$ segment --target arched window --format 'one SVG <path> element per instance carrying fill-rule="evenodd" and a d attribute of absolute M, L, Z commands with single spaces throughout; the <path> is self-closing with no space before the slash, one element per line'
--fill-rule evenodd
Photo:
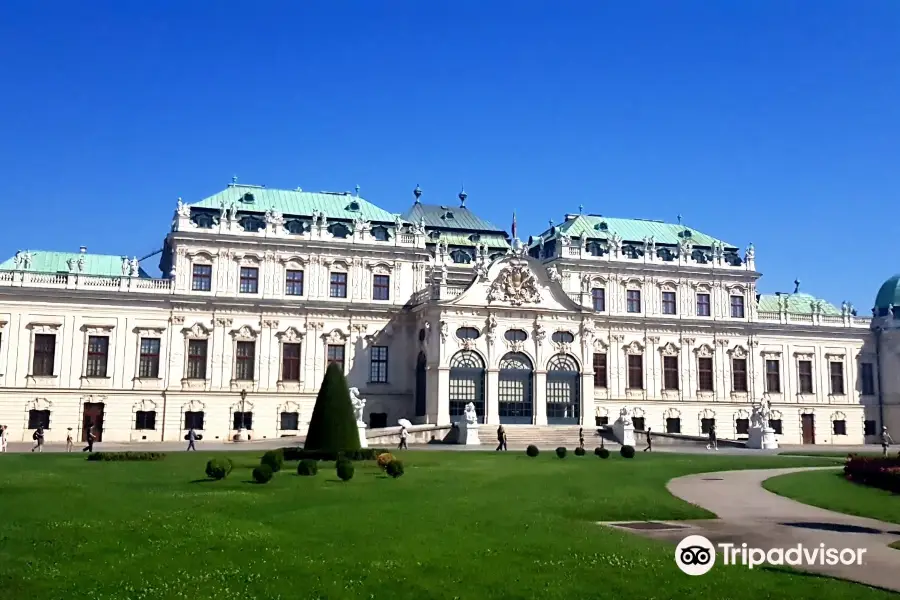
<path fill-rule="evenodd" d="M 577 363 L 571 356 L 559 354 L 552 357 L 548 363 L 546 397 L 547 395 L 547 416 L 548 424 L 568 424 L 572 425 L 580 423 L 580 375 Z"/>
<path fill-rule="evenodd" d="M 533 424 L 533 369 L 531 360 L 525 355 L 521 353 L 509 353 L 502 358 L 499 365 L 499 386 L 498 403 L 500 424 Z"/>
<path fill-rule="evenodd" d="M 257 217 L 248 215 L 241 218 L 239 222 L 244 231 L 249 232 L 257 232 L 262 229 L 265 225 L 263 221 Z"/>
<path fill-rule="evenodd" d="M 212 228 L 213 224 L 213 218 L 210 214 L 206 213 L 198 213 L 193 216 L 192 221 L 196 224 L 198 228 L 205 229 Z"/>
<path fill-rule="evenodd" d="M 484 423 L 484 383 L 485 375 L 484 362 L 478 354 L 472 351 L 464 350 L 454 355 L 450 360 L 449 402 L 449 410 L 452 421 L 459 420 L 453 418 L 463 416 L 466 406 L 470 401 L 474 404 L 480 423 Z"/>
<path fill-rule="evenodd" d="M 562 331 L 557 331 L 552 334 L 551 338 L 553 342 L 558 343 L 568 343 L 570 344 L 574 342 L 574 336 L 570 332 Z"/>
<path fill-rule="evenodd" d="M 371 233 L 374 239 L 378 241 L 388 241 L 390 238 L 389 233 L 387 228 L 383 226 L 376 226 L 371 229 Z"/>
<path fill-rule="evenodd" d="M 456 249 L 450 252 L 450 256 L 454 263 L 461 264 L 467 264 L 471 263 L 472 259 L 471 255 L 465 251 L 460 249 Z"/>
<path fill-rule="evenodd" d="M 285 228 L 289 233 L 297 235 L 303 234 L 306 230 L 306 225 L 302 220 L 294 219 L 289 221 L 285 224 Z"/>
<path fill-rule="evenodd" d="M 480 338 L 480 332 L 476 328 L 470 327 L 461 327 L 456 330 L 456 337 L 461 340 L 464 340 L 468 339 L 472 340 Z"/>
<path fill-rule="evenodd" d="M 512 342 L 523 342 L 527 340 L 528 336 L 526 331 L 519 329 L 512 329 L 505 332 L 504 336 L 507 341 Z"/>
<path fill-rule="evenodd" d="M 351 235 L 351 231 L 349 227 L 343 223 L 337 222 L 338 223 L 333 223 L 328 227 L 328 231 L 336 238 L 345 239 Z"/>
<path fill-rule="evenodd" d="M 415 389 L 415 398 L 416 416 L 425 416 L 427 412 L 426 379 L 427 375 L 426 369 L 427 363 L 427 358 L 425 352 L 420 352 L 417 359 Z"/>

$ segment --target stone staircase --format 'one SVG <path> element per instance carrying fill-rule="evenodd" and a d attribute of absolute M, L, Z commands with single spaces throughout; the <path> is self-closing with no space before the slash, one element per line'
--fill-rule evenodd
<path fill-rule="evenodd" d="M 532 444 L 543 450 L 548 450 L 563 446 L 572 451 L 579 443 L 579 426 L 544 426 L 522 425 L 505 425 L 508 446 L 523 447 Z M 592 452 L 595 447 L 600 445 L 600 438 L 595 427 L 584 427 L 585 449 Z M 496 426 L 482 425 L 478 432 L 483 445 L 496 444 Z M 618 447 L 618 444 L 611 444 L 608 440 L 605 445 Z"/>

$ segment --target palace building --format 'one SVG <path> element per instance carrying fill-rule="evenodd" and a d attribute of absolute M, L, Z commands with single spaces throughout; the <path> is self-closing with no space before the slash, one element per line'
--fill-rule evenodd
<path fill-rule="evenodd" d="M 394 215 L 355 194 L 272 189 L 235 183 L 198 203 L 179 202 L 158 259 L 163 278 L 150 277 L 136 257 L 39 250 L 21 251 L 0 265 L 0 422 L 9 426 L 9 440 L 30 440 L 34 429 L 43 424 L 48 441 L 63 441 L 69 428 L 83 439 L 89 423 L 104 441 L 181 440 L 190 427 L 202 432 L 205 440 L 304 435 L 326 366 L 337 362 L 366 401 L 365 419 L 372 429 L 394 426 L 401 417 L 422 424 L 449 425 L 472 401 L 482 422 L 520 427 L 610 424 L 628 406 L 639 430 L 701 435 L 714 425 L 720 438 L 742 439 L 747 433 L 752 405 L 767 394 L 774 410 L 771 423 L 781 443 L 848 444 L 875 441 L 883 423 L 900 434 L 900 276 L 888 280 L 878 294 L 873 318 L 862 318 L 846 302 L 840 308 L 797 290 L 771 295 L 757 294 L 759 276 L 752 245 L 745 250 L 681 224 L 571 213 L 542 233 L 520 243 L 514 222 L 510 234 L 471 211 L 463 191 L 455 201 L 427 205 L 418 186 L 408 212 Z"/>

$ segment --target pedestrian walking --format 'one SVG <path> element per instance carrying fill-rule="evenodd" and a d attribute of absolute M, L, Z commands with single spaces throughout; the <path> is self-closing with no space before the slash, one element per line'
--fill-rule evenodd
<path fill-rule="evenodd" d="M 707 450 L 717 450 L 717 439 L 716 435 L 715 426 L 711 425 L 709 429 L 708 438 L 709 442 L 707 446 Z"/>
<path fill-rule="evenodd" d="M 33 435 L 33 439 L 35 443 L 31 450 L 33 453 L 36 449 L 41 454 L 43 450 L 44 440 L 45 435 L 44 430 L 42 426 L 38 426 L 38 428 L 34 431 Z"/>
<path fill-rule="evenodd" d="M 495 451 L 507 451 L 507 438 L 506 433 L 504 428 L 501 424 L 497 431 L 498 446 Z"/>
<path fill-rule="evenodd" d="M 401 425 L 400 437 L 400 441 L 398 449 L 408 449 L 408 431 L 405 425 Z"/>
<path fill-rule="evenodd" d="M 93 446 L 95 442 L 96 438 L 93 431 L 93 425 L 88 423 L 86 431 L 86 438 L 87 446 L 81 451 L 92 453 L 93 451 Z"/>
<path fill-rule="evenodd" d="M 67 432 L 66 445 L 66 452 L 72 452 L 74 444 L 74 441 L 72 435 L 72 428 L 70 427 Z"/>
<path fill-rule="evenodd" d="M 643 451 L 645 452 L 652 451 L 652 446 L 651 429 L 652 428 L 648 427 L 645 433 L 647 446 L 645 447 Z"/>
<path fill-rule="evenodd" d="M 584 441 L 585 443 L 583 428 L 579 428 L 579 447 L 583 449 L 584 449 Z"/>
<path fill-rule="evenodd" d="M 7 450 L 8 437 L 7 426 L 3 424 L 0 428 L 0 452 L 6 452 Z"/>
<path fill-rule="evenodd" d="M 189 443 L 187 449 L 187 451 L 193 450 L 196 451 L 195 443 L 197 439 L 197 435 L 194 429 L 191 427 L 186 437 L 186 438 Z"/>
<path fill-rule="evenodd" d="M 883 456 L 887 457 L 888 447 L 894 443 L 888 431 L 886 426 L 883 426 L 881 436 L 881 443 L 883 450 Z"/>

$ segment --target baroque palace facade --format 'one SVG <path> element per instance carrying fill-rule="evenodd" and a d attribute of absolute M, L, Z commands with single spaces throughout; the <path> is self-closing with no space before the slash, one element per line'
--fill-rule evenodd
<path fill-rule="evenodd" d="M 38 424 L 45 428 L 48 441 L 63 441 L 69 429 L 83 440 L 88 423 L 107 441 L 180 440 L 191 426 L 210 440 L 231 440 L 241 431 L 255 439 L 304 434 L 327 363 L 338 362 L 366 402 L 365 418 L 371 428 L 394 426 L 399 418 L 443 426 L 457 420 L 470 401 L 484 424 L 589 426 L 614 422 L 623 406 L 631 409 L 637 429 L 701 435 L 714 423 L 720 438 L 745 437 L 752 405 L 767 393 L 773 407 L 772 425 L 782 443 L 834 444 L 873 441 L 882 423 L 900 430 L 900 327 L 900 278 L 888 281 L 878 296 L 874 319 L 862 318 L 846 303 L 840 308 L 798 291 L 760 296 L 753 246 L 744 251 L 683 225 L 573 213 L 525 243 L 485 220 L 468 209 L 464 191 L 452 206 L 424 204 L 417 186 L 413 206 L 403 215 L 390 214 L 355 194 L 272 189 L 235 183 L 197 203 L 179 203 L 160 254 L 161 279 L 148 276 L 137 258 L 75 252 L 21 251 L 0 266 L 0 422 L 9 426 L 10 440 L 29 440 Z M 879 363 L 895 365 L 891 377 L 882 377 Z"/>

